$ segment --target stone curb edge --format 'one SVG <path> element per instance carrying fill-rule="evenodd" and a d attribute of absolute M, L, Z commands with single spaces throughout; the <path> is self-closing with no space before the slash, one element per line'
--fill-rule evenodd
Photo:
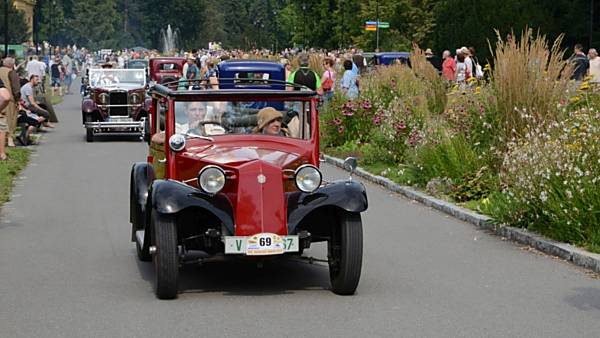
<path fill-rule="evenodd" d="M 438 199 L 427 194 L 406 186 L 402 186 L 382 176 L 372 174 L 359 167 L 354 172 L 355 175 L 382 186 L 393 192 L 398 193 L 410 199 L 415 200 L 427 206 L 443 212 L 463 221 L 470 223 L 483 229 L 489 230 L 498 235 L 513 241 L 533 247 L 547 254 L 555 256 L 570 262 L 578 266 L 592 270 L 600 274 L 600 255 L 588 252 L 571 245 L 551 240 L 523 229 L 503 225 L 499 226 L 494 224 L 492 218 L 458 206 L 452 203 Z M 343 165 L 343 160 L 324 154 L 325 162 L 340 168 L 346 170 Z"/>

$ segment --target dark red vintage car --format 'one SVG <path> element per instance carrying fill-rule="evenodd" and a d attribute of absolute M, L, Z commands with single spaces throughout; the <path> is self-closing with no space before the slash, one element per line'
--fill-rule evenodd
<path fill-rule="evenodd" d="M 147 162 L 135 163 L 131 171 L 130 202 L 131 240 L 135 242 L 139 260 L 153 262 L 155 269 L 155 291 L 158 298 L 167 299 L 177 297 L 179 267 L 184 264 L 225 257 L 242 257 L 259 262 L 267 258 L 301 254 L 315 242 L 327 242 L 332 292 L 345 295 L 354 293 L 359 282 L 362 262 L 362 225 L 360 213 L 367 209 L 367 198 L 364 186 L 353 179 L 324 182 L 319 166 L 319 126 L 317 108 L 318 97 L 311 91 L 300 91 L 241 89 L 176 91 L 161 85 L 155 85 L 150 90 L 152 101 L 151 127 L 147 138 L 150 150 Z M 346 160 L 353 169 L 356 165 L 355 158 Z"/>
<path fill-rule="evenodd" d="M 150 80 L 160 84 L 176 81 L 182 77 L 183 67 L 187 60 L 183 57 L 157 57 L 149 59 Z"/>
<path fill-rule="evenodd" d="M 147 119 L 150 108 L 150 100 L 146 95 L 146 74 L 144 69 L 128 69 L 94 68 L 87 73 L 85 88 L 81 90 L 83 95 L 82 104 L 82 121 L 86 131 L 86 142 L 93 142 L 95 135 L 133 134 L 142 136 L 147 128 Z"/>

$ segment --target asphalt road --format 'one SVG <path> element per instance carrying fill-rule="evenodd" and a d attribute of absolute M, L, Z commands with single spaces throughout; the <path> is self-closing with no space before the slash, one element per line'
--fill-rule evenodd
<path fill-rule="evenodd" d="M 12 201 L 4 206 L 0 214 L 0 337 L 388 337 L 600 337 L 600 281 L 592 274 L 563 262 L 525 249 L 418 204 L 387 192 L 378 186 L 367 184 L 370 208 L 363 216 L 365 243 L 362 279 L 356 295 L 343 297 L 330 293 L 327 266 L 294 260 L 268 264 L 261 268 L 245 263 L 213 263 L 198 267 L 186 267 L 183 272 L 179 299 L 171 301 L 159 301 L 154 297 L 151 282 L 153 272 L 150 264 L 138 262 L 130 238 L 128 215 L 129 170 L 132 162 L 145 160 L 145 144 L 131 139 L 108 140 L 86 144 L 81 124 L 79 95 L 72 95 L 58 108 L 60 123 L 57 129 L 49 132 L 17 184 Z M 347 176 L 339 170 L 324 166 L 325 176 L 329 178 Z M 322 246 L 310 251 L 313 256 L 324 257 Z"/>

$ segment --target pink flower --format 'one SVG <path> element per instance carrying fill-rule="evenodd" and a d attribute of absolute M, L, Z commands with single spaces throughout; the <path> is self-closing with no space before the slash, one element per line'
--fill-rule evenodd
<path fill-rule="evenodd" d="M 343 125 L 340 125 L 338 128 L 338 133 L 341 134 L 344 132 L 345 128 Z"/>
<path fill-rule="evenodd" d="M 345 116 L 353 116 L 354 112 L 350 110 L 343 110 L 342 113 Z"/>
<path fill-rule="evenodd" d="M 381 116 L 376 115 L 373 119 L 373 124 L 377 126 L 379 126 L 381 123 Z"/>
<path fill-rule="evenodd" d="M 366 110 L 371 109 L 372 106 L 370 101 L 368 100 L 366 100 L 362 102 L 362 108 Z"/>
<path fill-rule="evenodd" d="M 342 121 L 339 117 L 336 117 L 333 121 L 334 124 L 337 125 L 341 125 Z"/>

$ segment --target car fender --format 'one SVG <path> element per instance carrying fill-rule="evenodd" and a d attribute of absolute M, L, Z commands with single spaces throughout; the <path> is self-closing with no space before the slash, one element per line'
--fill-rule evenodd
<path fill-rule="evenodd" d="M 130 217 L 131 222 L 137 221 L 138 216 L 144 217 L 150 185 L 155 179 L 154 167 L 150 164 L 145 162 L 138 162 L 133 165 L 131 170 L 130 191 L 131 194 Z M 145 220 L 141 220 L 142 222 L 136 224 L 145 224 Z M 137 207 L 140 207 L 139 212 L 135 212 Z"/>
<path fill-rule="evenodd" d="M 300 222 L 309 214 L 313 211 L 323 207 L 334 206 L 349 212 L 364 212 L 368 207 L 368 203 L 365 186 L 360 182 L 349 180 L 332 182 L 320 188 L 316 191 L 312 193 L 295 192 L 287 194 L 288 206 L 288 233 L 292 234 Z"/>
<path fill-rule="evenodd" d="M 155 180 L 152 184 L 150 194 L 150 201 L 152 209 L 164 214 L 176 214 L 185 209 L 192 207 L 201 208 L 211 213 L 221 221 L 231 234 L 235 233 L 232 207 L 228 199 L 223 195 L 209 195 L 194 187 L 172 180 Z"/>

